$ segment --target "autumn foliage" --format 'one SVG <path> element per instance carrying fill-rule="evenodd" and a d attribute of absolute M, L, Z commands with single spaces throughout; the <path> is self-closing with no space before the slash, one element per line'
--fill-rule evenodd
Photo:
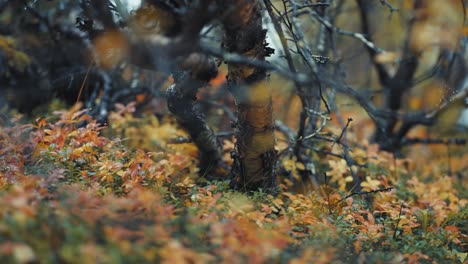
<path fill-rule="evenodd" d="M 339 158 L 328 160 L 327 181 L 319 190 L 305 194 L 291 193 L 287 178 L 281 181 L 282 192 L 277 197 L 258 190 L 250 195 L 230 190 L 226 181 L 206 182 L 197 178 L 196 149 L 192 144 L 171 144 L 170 138 L 185 135 L 169 117 L 159 120 L 152 117 L 136 118 L 132 116 L 133 106 L 121 106 L 111 114 L 112 126 L 102 127 L 77 108 L 59 112 L 26 124 L 14 117 L 10 126 L 2 125 L 0 135 L 0 258 L 2 262 L 79 263 L 153 262 L 176 263 L 264 263 L 268 262 L 315 263 L 383 262 L 388 263 L 463 263 L 467 259 L 468 203 L 466 189 L 466 153 L 452 158 L 448 169 L 446 159 L 433 157 L 429 164 L 421 157 L 399 159 L 367 143 L 352 150 L 352 156 L 359 162 L 368 166 L 358 168 L 365 179 L 362 184 L 363 193 L 354 195 L 344 189 L 348 181 L 346 164 Z M 285 157 L 282 162 L 293 174 L 304 165 Z M 225 141 L 225 149 L 232 148 L 232 143 Z"/>

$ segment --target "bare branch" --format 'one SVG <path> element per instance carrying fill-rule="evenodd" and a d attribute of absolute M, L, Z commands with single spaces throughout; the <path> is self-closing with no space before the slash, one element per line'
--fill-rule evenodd
<path fill-rule="evenodd" d="M 310 11 L 306 11 L 318 20 L 318 21 L 329 29 L 339 34 L 352 37 L 355 38 L 360 41 L 367 47 L 371 49 L 377 53 L 381 53 L 386 51 L 381 48 L 377 47 L 373 42 L 366 38 L 363 34 L 350 31 L 344 30 L 335 26 L 327 20 L 322 17 L 315 11 L 309 10 Z"/>

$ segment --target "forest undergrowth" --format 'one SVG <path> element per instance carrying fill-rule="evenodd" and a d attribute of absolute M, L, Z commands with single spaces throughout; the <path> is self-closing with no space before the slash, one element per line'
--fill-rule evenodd
<path fill-rule="evenodd" d="M 29 122 L 17 115 L 3 118 L 0 134 L 0 263 L 288 263 L 466 263 L 468 256 L 468 195 L 466 188 L 468 182 L 466 146 L 413 146 L 403 156 L 379 151 L 377 146 L 368 143 L 362 134 L 369 129 L 362 125 L 351 126 L 347 133 L 350 154 L 357 163 L 352 167 L 362 180 L 361 193 L 353 193 L 352 180 L 348 166 L 342 158 L 311 152 L 317 162 L 315 171 L 326 179 L 318 188 L 296 188 L 304 165 L 283 154 L 277 171 L 284 171 L 289 176 L 279 176 L 280 188 L 275 196 L 261 191 L 246 194 L 229 189 L 229 180 L 208 181 L 198 175 L 196 147 L 190 143 L 174 143 L 174 138 L 187 137 L 171 117 L 157 118 L 153 116 L 134 117 L 132 106 L 120 106 L 109 117 L 109 127 L 102 127 L 77 107 Z M 231 163 L 232 140 L 223 139 L 224 163 Z M 331 152 L 340 148 L 338 144 L 324 143 L 321 149 Z M 280 154 L 287 145 L 280 139 L 276 146 Z M 325 130 L 340 131 L 330 123 Z"/>

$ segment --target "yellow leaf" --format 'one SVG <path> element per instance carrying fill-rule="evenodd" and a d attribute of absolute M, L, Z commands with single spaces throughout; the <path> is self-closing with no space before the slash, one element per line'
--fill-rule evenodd
<path fill-rule="evenodd" d="M 377 180 L 373 180 L 373 179 L 367 176 L 366 179 L 366 181 L 362 182 L 361 185 L 362 186 L 364 191 L 373 191 L 379 189 L 381 182 Z"/>
<path fill-rule="evenodd" d="M 29 245 L 23 244 L 18 244 L 20 245 L 16 245 L 13 251 L 13 255 L 16 260 L 17 263 L 34 263 L 36 260 L 36 255 L 33 250 Z"/>
<path fill-rule="evenodd" d="M 300 170 L 305 170 L 305 168 L 304 164 L 300 162 L 296 162 L 296 168 Z"/>
<path fill-rule="evenodd" d="M 48 149 L 48 145 L 42 142 L 41 142 L 37 144 L 35 148 L 33 153 L 33 157 L 35 158 L 39 157 L 42 152 Z"/>
<path fill-rule="evenodd" d="M 465 263 L 464 262 L 467 258 L 468 257 L 468 253 L 460 252 L 456 253 L 456 254 L 461 263 Z"/>

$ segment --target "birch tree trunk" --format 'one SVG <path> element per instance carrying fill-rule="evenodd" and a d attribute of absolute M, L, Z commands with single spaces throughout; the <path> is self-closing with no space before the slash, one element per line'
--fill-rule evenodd
<path fill-rule="evenodd" d="M 274 148 L 275 144 L 274 125 L 272 111 L 272 99 L 268 84 L 266 82 L 266 71 L 260 68 L 230 63 L 228 67 L 228 73 L 227 77 L 229 88 L 235 99 L 237 108 L 236 136 L 237 140 L 235 149 L 232 186 L 237 189 L 245 191 L 262 189 L 274 190 L 277 186 L 274 169 L 277 158 L 277 154 Z M 227 51 L 240 54 L 244 56 L 258 60 L 263 60 L 274 51 L 266 46 L 266 32 L 262 27 L 262 18 L 258 1 L 244 0 L 237 0 L 228 2 L 227 13 L 223 22 L 225 30 L 224 46 Z"/>

